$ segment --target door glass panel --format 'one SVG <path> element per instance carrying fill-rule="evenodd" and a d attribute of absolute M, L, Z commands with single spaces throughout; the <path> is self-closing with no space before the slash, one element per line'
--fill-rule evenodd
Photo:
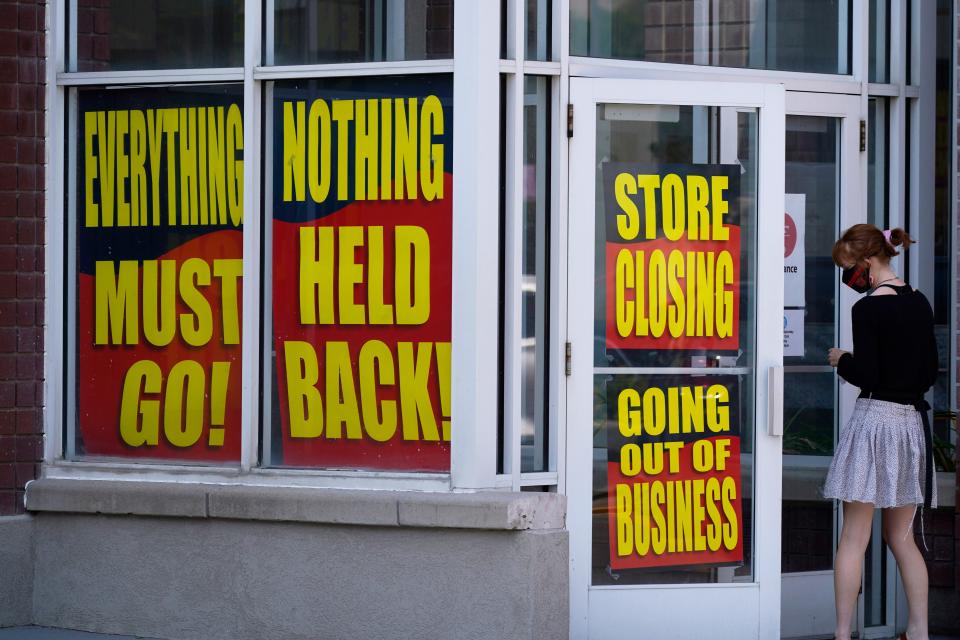
<path fill-rule="evenodd" d="M 597 163 L 595 276 L 592 585 L 732 582 L 752 580 L 754 398 L 758 113 L 753 109 L 660 105 L 602 104 L 597 107 Z"/>
<path fill-rule="evenodd" d="M 839 161 L 840 127 L 838 119 L 806 116 L 787 116 L 785 139 L 785 206 L 784 391 L 782 572 L 789 573 L 832 569 L 832 555 L 835 521 L 832 501 L 820 499 L 820 489 L 833 454 L 837 411 L 837 382 L 833 369 L 825 362 L 828 348 L 836 345 L 836 301 L 837 273 L 830 254 L 838 229 L 840 168 Z"/>

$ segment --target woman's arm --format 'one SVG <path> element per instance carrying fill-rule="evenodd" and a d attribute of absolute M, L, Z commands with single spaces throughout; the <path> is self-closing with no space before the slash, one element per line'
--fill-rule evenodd
<path fill-rule="evenodd" d="M 873 316 L 868 312 L 864 312 L 864 304 L 855 304 L 852 311 L 852 324 L 854 349 L 853 353 L 845 353 L 840 357 L 837 367 L 838 374 L 848 382 L 858 387 L 862 390 L 873 390 L 879 382 L 879 340 Z"/>

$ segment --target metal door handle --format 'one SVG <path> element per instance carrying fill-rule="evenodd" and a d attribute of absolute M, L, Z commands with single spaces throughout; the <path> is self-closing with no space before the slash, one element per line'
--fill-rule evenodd
<path fill-rule="evenodd" d="M 768 416 L 767 420 L 768 428 L 768 435 L 773 436 L 783 436 L 783 378 L 784 370 L 783 366 L 770 366 L 768 369 Z"/>

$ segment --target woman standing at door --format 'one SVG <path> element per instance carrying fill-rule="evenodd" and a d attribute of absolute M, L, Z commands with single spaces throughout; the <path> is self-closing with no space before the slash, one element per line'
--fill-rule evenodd
<path fill-rule="evenodd" d="M 925 563 L 911 533 L 917 505 L 936 506 L 926 411 L 930 409 L 923 397 L 935 380 L 938 364 L 931 305 L 923 294 L 911 288 L 891 270 L 890 259 L 899 254 L 897 247 L 906 248 L 913 242 L 901 228 L 883 232 L 869 224 L 857 224 L 847 230 L 833 248 L 833 259 L 843 270 L 842 281 L 859 293 L 867 294 L 852 307 L 853 353 L 831 348 L 827 357 L 840 376 L 861 390 L 849 422 L 842 431 L 823 491 L 825 497 L 843 501 L 844 522 L 835 560 L 836 640 L 848 640 L 861 578 L 861 565 L 870 536 L 874 509 L 882 509 L 883 537 L 897 560 L 909 604 L 909 621 L 901 640 L 928 640 L 927 618 L 928 578 Z"/>

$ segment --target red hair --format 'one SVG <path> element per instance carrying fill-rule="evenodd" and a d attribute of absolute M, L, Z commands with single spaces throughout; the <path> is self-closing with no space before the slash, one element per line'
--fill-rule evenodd
<path fill-rule="evenodd" d="M 882 256 L 887 260 L 900 254 L 896 247 L 901 246 L 905 249 L 915 242 L 902 228 L 897 228 L 890 231 L 889 242 L 883 232 L 871 224 L 856 224 L 848 229 L 835 244 L 832 251 L 833 260 L 839 266 L 859 263 L 868 258 L 876 256 Z"/>

